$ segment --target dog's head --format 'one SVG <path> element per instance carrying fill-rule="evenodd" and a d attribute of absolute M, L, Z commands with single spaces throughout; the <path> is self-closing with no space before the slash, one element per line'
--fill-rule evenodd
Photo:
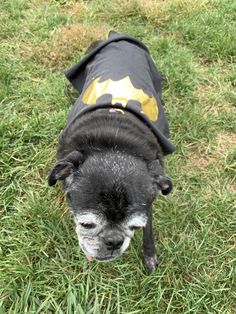
<path fill-rule="evenodd" d="M 74 215 L 75 223 L 80 246 L 86 255 L 88 259 L 107 260 L 111 260 L 121 255 L 128 247 L 135 230 L 146 226 L 149 208 L 156 196 L 158 190 L 162 190 L 162 194 L 168 194 L 172 188 L 172 183 L 170 179 L 164 175 L 160 162 L 156 160 L 147 165 L 146 162 L 136 157 L 119 152 L 95 153 L 85 159 L 80 152 L 74 151 L 65 158 L 57 163 L 49 174 L 48 181 L 50 186 L 54 185 L 57 180 L 63 180 L 63 185 L 67 194 L 68 205 Z"/>

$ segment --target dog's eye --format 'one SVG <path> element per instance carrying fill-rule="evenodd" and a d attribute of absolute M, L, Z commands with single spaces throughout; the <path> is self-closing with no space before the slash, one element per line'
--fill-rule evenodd
<path fill-rule="evenodd" d="M 133 230 L 137 230 L 143 227 L 137 226 L 130 226 L 130 228 L 129 226 L 130 230 L 135 231 Z"/>
<path fill-rule="evenodd" d="M 83 228 L 90 229 L 94 228 L 97 226 L 93 223 L 80 223 L 80 224 Z"/>

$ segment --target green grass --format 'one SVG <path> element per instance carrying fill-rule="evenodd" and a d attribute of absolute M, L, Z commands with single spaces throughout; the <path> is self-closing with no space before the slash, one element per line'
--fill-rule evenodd
<path fill-rule="evenodd" d="M 235 171 L 236 113 L 235 106 L 236 6 L 234 0 L 199 1 L 189 0 L 156 1 L 134 0 L 117 2 L 113 0 L 86 1 L 82 2 L 66 1 L 7 0 L 0 3 L 0 32 L 1 40 L 0 63 L 0 137 L 1 157 L 0 284 L 0 313 L 148 313 L 167 313 L 236 314 L 236 250 Z M 167 173 L 174 179 L 175 189 L 171 196 L 158 198 L 155 204 L 154 216 L 156 241 L 161 263 L 157 271 L 148 276 L 144 272 L 140 257 L 141 233 L 137 234 L 127 252 L 118 260 L 112 263 L 88 263 L 79 249 L 71 216 L 67 209 L 61 187 L 50 189 L 46 181 L 47 174 L 55 161 L 55 152 L 58 136 L 65 123 L 70 105 L 64 94 L 64 82 L 63 71 L 81 57 L 90 42 L 94 39 L 102 38 L 111 29 L 136 35 L 148 45 L 159 69 L 167 76 L 168 83 L 164 93 L 166 108 L 171 128 L 171 137 L 178 150 L 166 159 Z"/>

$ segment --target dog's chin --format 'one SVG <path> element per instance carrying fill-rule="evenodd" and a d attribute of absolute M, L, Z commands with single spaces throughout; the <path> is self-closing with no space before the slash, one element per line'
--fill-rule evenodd
<path fill-rule="evenodd" d="M 89 261 L 95 260 L 99 262 L 107 262 L 112 261 L 117 258 L 121 256 L 123 254 L 119 253 L 121 254 L 106 255 L 102 255 L 96 254 L 94 255 L 89 253 L 84 250 L 83 250 L 86 256 Z"/>
<path fill-rule="evenodd" d="M 120 256 L 121 255 L 116 255 L 118 256 L 107 256 L 103 257 L 99 256 L 94 257 L 95 260 L 99 262 L 107 262 L 112 261 Z"/>
<path fill-rule="evenodd" d="M 121 256 L 122 254 L 123 253 L 118 253 L 111 255 L 99 255 L 98 253 L 94 254 L 89 252 L 85 248 L 81 247 L 84 253 L 89 261 L 95 260 L 99 262 L 107 262 L 112 261 L 117 258 Z"/>

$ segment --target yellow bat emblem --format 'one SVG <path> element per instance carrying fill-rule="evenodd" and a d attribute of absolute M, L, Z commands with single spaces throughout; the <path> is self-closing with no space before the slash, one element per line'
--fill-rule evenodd
<path fill-rule="evenodd" d="M 108 94 L 112 96 L 112 105 L 119 103 L 125 108 L 129 100 L 138 101 L 141 105 L 141 112 L 145 114 L 151 121 L 156 121 L 158 116 L 158 105 L 156 100 L 153 95 L 152 98 L 146 94 L 142 89 L 138 89 L 134 87 L 128 75 L 126 77 L 118 81 L 114 81 L 110 79 L 100 82 L 101 77 L 96 78 L 88 87 L 84 93 L 82 99 L 83 103 L 89 105 L 96 105 L 97 99 L 103 95 Z"/>

